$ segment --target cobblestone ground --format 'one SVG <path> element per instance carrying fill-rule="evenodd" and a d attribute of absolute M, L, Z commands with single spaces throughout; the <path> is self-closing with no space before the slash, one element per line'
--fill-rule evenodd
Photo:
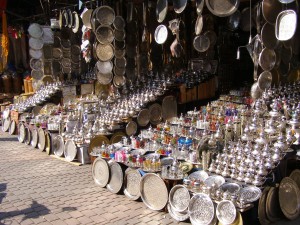
<path fill-rule="evenodd" d="M 24 144 L 19 143 L 16 136 L 11 136 L 1 131 L 0 134 L 0 224 L 53 224 L 57 225 L 66 224 L 74 225 L 79 224 L 112 224 L 116 225 L 133 224 L 147 224 L 151 225 L 162 224 L 179 224 L 166 213 L 149 210 L 142 202 L 131 201 L 125 195 L 116 195 L 109 192 L 104 188 L 96 186 L 93 181 L 91 175 L 91 165 L 77 166 L 46 155 L 45 153 Z"/>
<path fill-rule="evenodd" d="M 132 201 L 123 195 L 116 195 L 109 192 L 104 188 L 96 186 L 91 176 L 91 165 L 77 166 L 49 156 L 45 153 L 24 144 L 19 143 L 16 136 L 11 136 L 0 131 L 0 225 L 29 224 L 50 224 L 60 225 L 67 224 L 71 225 L 82 224 L 117 225 L 134 224 L 145 225 L 172 224 L 191 224 L 189 223 L 179 223 L 171 218 L 167 213 L 154 211 L 150 210 L 141 202 Z M 280 221 L 275 225 L 300 225 L 300 217 L 295 221 Z"/>

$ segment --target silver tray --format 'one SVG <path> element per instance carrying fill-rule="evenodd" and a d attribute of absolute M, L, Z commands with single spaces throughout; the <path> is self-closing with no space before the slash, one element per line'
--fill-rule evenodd
<path fill-rule="evenodd" d="M 244 199 L 245 203 L 249 203 L 257 201 L 261 196 L 262 192 L 261 191 L 258 187 L 253 186 L 249 186 L 249 187 L 242 188 L 240 191 L 239 195 L 239 199 Z"/>
<path fill-rule="evenodd" d="M 171 217 L 177 221 L 184 221 L 188 219 L 189 217 L 189 213 L 187 212 L 177 212 L 174 210 L 170 204 L 167 205 L 168 211 Z"/>
<path fill-rule="evenodd" d="M 122 168 L 118 162 L 114 161 L 109 161 L 108 164 L 109 164 L 110 174 L 110 178 L 108 183 L 107 186 L 106 186 L 109 191 L 116 194 L 117 193 L 122 189 L 124 178 L 123 172 Z"/>
<path fill-rule="evenodd" d="M 60 157 L 63 156 L 64 150 L 64 140 L 62 136 L 61 135 L 57 135 L 53 140 L 53 146 L 52 144 L 53 150 L 53 151 L 55 155 Z"/>
<path fill-rule="evenodd" d="M 138 125 L 143 127 L 148 125 L 148 124 L 150 120 L 150 116 L 149 111 L 148 109 L 144 109 L 140 111 L 138 115 L 137 120 Z"/>
<path fill-rule="evenodd" d="M 32 131 L 31 146 L 35 148 L 37 147 L 38 141 L 38 133 L 37 129 L 33 129 Z"/>
<path fill-rule="evenodd" d="M 156 125 L 161 122 L 162 118 L 162 108 L 160 104 L 156 103 L 152 104 L 149 108 L 150 122 L 150 123 L 154 125 Z"/>
<path fill-rule="evenodd" d="M 142 177 L 139 171 L 135 169 L 131 169 L 129 168 L 125 171 L 124 188 L 124 193 L 128 198 L 132 200 L 136 200 L 140 198 L 141 195 L 140 190 L 140 184 Z"/>
<path fill-rule="evenodd" d="M 214 176 L 209 176 L 204 182 L 204 184 L 208 187 L 212 187 L 215 183 L 216 187 L 217 188 L 218 188 L 223 184 L 225 183 L 225 179 L 222 176 L 218 175 L 212 175 Z"/>
<path fill-rule="evenodd" d="M 213 220 L 215 216 L 215 212 L 214 205 L 211 199 L 208 195 L 201 193 L 200 193 L 193 196 L 189 204 L 188 210 L 190 216 L 190 220 L 193 225 L 210 225 Z"/>
<path fill-rule="evenodd" d="M 222 201 L 218 203 L 216 210 L 216 214 L 219 221 L 224 224 L 232 224 L 234 221 L 236 217 L 236 210 L 235 206 L 231 201 L 227 200 L 222 200 Z"/>
<path fill-rule="evenodd" d="M 205 171 L 201 170 L 202 171 L 196 171 L 190 174 L 188 177 L 190 180 L 196 180 L 202 182 L 203 182 L 209 177 L 207 173 Z"/>
<path fill-rule="evenodd" d="M 70 161 L 72 161 L 76 158 L 77 152 L 77 148 L 75 142 L 72 140 L 67 140 L 64 147 L 64 154 L 66 161 L 72 162 Z"/>
<path fill-rule="evenodd" d="M 177 212 L 183 212 L 187 210 L 189 205 L 190 199 L 190 195 L 189 191 L 185 186 L 181 185 L 175 185 L 171 190 L 169 194 L 169 203 L 172 207 L 173 210 Z"/>
<path fill-rule="evenodd" d="M 8 119 L 4 119 L 3 126 L 2 128 L 4 132 L 7 132 L 9 130 L 11 121 L 10 118 L 6 118 Z"/>
<path fill-rule="evenodd" d="M 240 185 L 239 185 L 236 183 L 225 183 L 221 185 L 220 188 L 223 192 L 229 192 L 231 194 L 238 194 L 241 188 Z"/>
<path fill-rule="evenodd" d="M 110 174 L 109 166 L 106 160 L 102 159 L 103 158 L 98 157 L 94 162 L 92 166 L 92 176 L 94 180 L 95 184 L 99 185 L 101 187 L 105 187 L 107 184 L 109 180 Z"/>
<path fill-rule="evenodd" d="M 13 120 L 12 120 L 9 127 L 9 134 L 12 135 L 15 133 L 16 127 L 16 122 Z"/>
<path fill-rule="evenodd" d="M 20 123 L 19 125 L 19 129 L 18 138 L 19 142 L 22 143 L 25 141 L 26 131 L 25 132 L 25 127 L 24 123 Z"/>
<path fill-rule="evenodd" d="M 26 145 L 30 145 L 32 137 L 31 131 L 28 126 L 27 128 L 26 126 L 25 131 L 26 129 L 26 134 L 25 143 Z"/>
<path fill-rule="evenodd" d="M 141 197 L 145 205 L 149 208 L 153 210 L 162 210 L 166 205 L 168 201 L 168 190 L 164 181 L 156 174 L 152 173 L 149 173 L 144 176 L 143 177 L 141 181 L 140 186 Z"/>
<path fill-rule="evenodd" d="M 38 144 L 38 146 L 39 150 L 44 151 L 46 146 L 46 142 L 45 135 L 43 128 L 39 128 L 38 131 L 38 141 L 39 139 Z"/>

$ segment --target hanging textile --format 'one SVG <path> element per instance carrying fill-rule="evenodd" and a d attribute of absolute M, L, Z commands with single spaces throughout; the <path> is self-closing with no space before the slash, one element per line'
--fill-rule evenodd
<path fill-rule="evenodd" d="M 2 65 L 2 69 L 4 69 L 6 68 L 8 55 L 9 49 L 9 41 L 7 25 L 7 20 L 5 11 L 3 11 L 2 14 L 2 36 L 1 40 L 2 52 L 2 60 L 3 64 Z"/>

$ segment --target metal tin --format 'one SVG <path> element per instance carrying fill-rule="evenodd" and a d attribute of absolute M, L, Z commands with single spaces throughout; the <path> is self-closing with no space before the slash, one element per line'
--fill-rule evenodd
<path fill-rule="evenodd" d="M 169 194 L 169 203 L 176 212 L 183 212 L 187 211 L 189 205 L 190 199 L 190 195 L 189 191 L 185 186 L 181 185 L 175 185 L 171 190 Z"/>
<path fill-rule="evenodd" d="M 282 180 L 279 187 L 279 201 L 281 209 L 283 213 L 288 219 L 293 220 L 297 218 L 300 214 L 300 191 L 295 181 L 288 177 L 286 177 L 282 179 Z"/>
<path fill-rule="evenodd" d="M 215 216 L 215 212 L 214 205 L 211 199 L 208 195 L 201 193 L 200 193 L 193 196 L 189 204 L 188 210 L 190 216 L 190 220 L 193 225 L 209 225 L 213 220 Z"/>
<path fill-rule="evenodd" d="M 65 144 L 64 151 L 64 155 L 66 160 L 70 162 L 74 160 L 76 158 L 77 152 L 77 147 L 74 141 L 72 140 L 67 140 Z"/>
<path fill-rule="evenodd" d="M 95 184 L 100 186 L 101 187 L 105 187 L 107 184 L 109 180 L 110 175 L 110 171 L 109 166 L 106 160 L 103 159 L 99 157 L 93 162 L 92 169 L 92 174 Z"/>
<path fill-rule="evenodd" d="M 127 168 L 125 172 L 124 185 L 124 193 L 129 199 L 133 200 L 137 200 L 139 199 L 141 195 L 140 190 L 140 184 L 142 177 L 139 171 L 135 169 Z"/>
<path fill-rule="evenodd" d="M 144 175 L 141 181 L 140 186 L 141 197 L 145 205 L 149 208 L 153 210 L 162 210 L 166 205 L 168 201 L 168 190 L 165 183 L 164 182 L 157 174 L 151 173 L 147 173 L 149 174 Z"/>

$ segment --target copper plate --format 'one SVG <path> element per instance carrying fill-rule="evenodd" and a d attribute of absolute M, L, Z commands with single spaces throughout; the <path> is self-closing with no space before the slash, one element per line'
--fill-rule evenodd
<path fill-rule="evenodd" d="M 9 127 L 9 134 L 12 135 L 15 133 L 16 128 L 16 124 L 15 120 L 12 120 Z"/>
<path fill-rule="evenodd" d="M 31 133 L 32 135 L 31 142 L 31 146 L 35 148 L 37 147 L 38 141 L 38 130 L 35 128 L 34 128 Z"/>
<path fill-rule="evenodd" d="M 114 49 L 112 45 L 110 44 L 100 44 L 100 42 L 97 46 L 96 50 L 96 54 L 99 60 L 104 61 L 108 61 L 112 59 L 114 55 Z"/>
<path fill-rule="evenodd" d="M 150 117 L 149 110 L 147 109 L 142 109 L 139 113 L 137 119 L 137 121 L 138 125 L 143 127 L 148 125 L 149 121 L 150 121 Z"/>
<path fill-rule="evenodd" d="M 276 54 L 274 50 L 270 49 L 264 48 L 260 54 L 259 57 L 259 64 L 263 70 L 268 71 L 272 70 L 274 68 L 276 61 Z"/>
<path fill-rule="evenodd" d="M 262 29 L 261 34 L 261 39 L 265 47 L 269 49 L 274 49 L 276 48 L 278 44 L 278 40 L 275 35 L 275 26 L 271 24 L 267 23 L 265 23 Z"/>
<path fill-rule="evenodd" d="M 189 210 L 190 220 L 193 225 L 199 224 L 204 225 L 209 225 L 213 220 L 215 216 L 215 212 L 214 205 L 211 199 L 208 195 L 201 193 L 194 195 L 189 203 L 188 212 Z"/>
<path fill-rule="evenodd" d="M 105 187 L 107 184 L 109 180 L 110 175 L 110 171 L 108 163 L 103 159 L 99 157 L 93 162 L 92 169 L 92 176 L 94 180 L 95 184 L 99 185 L 101 187 Z"/>
<path fill-rule="evenodd" d="M 275 222 L 281 219 L 282 214 L 283 215 L 281 210 L 280 208 L 278 191 L 279 191 L 278 187 L 271 187 L 268 193 L 266 201 L 266 213 L 268 220 L 272 221 L 270 222 Z"/>
<path fill-rule="evenodd" d="M 298 169 L 294 169 L 296 170 L 293 170 L 289 177 L 296 182 L 300 190 L 300 170 Z"/>
<path fill-rule="evenodd" d="M 185 186 L 181 185 L 177 185 L 173 186 L 169 194 L 169 202 L 173 209 L 177 212 L 183 212 L 187 210 L 189 205 L 190 198 L 190 194 L 188 189 Z"/>
<path fill-rule="evenodd" d="M 128 198 L 132 200 L 136 200 L 140 198 L 141 195 L 140 190 L 140 184 L 142 177 L 139 171 L 135 169 L 127 168 L 125 172 L 124 185 L 124 193 Z"/>
<path fill-rule="evenodd" d="M 89 153 L 91 153 L 94 147 L 99 147 L 104 143 L 106 145 L 110 144 L 110 143 L 109 139 L 105 136 L 101 135 L 98 135 L 91 139 L 90 144 L 88 150 Z"/>
<path fill-rule="evenodd" d="M 111 7 L 107 6 L 101 6 L 98 10 L 96 14 L 96 16 L 99 22 L 103 25 L 110 25 L 114 22 L 115 18 L 115 12 Z"/>
<path fill-rule="evenodd" d="M 240 0 L 206 0 L 206 5 L 210 12 L 215 15 L 220 17 L 224 17 L 228 16 L 232 14 L 237 10 L 239 6 Z"/>
<path fill-rule="evenodd" d="M 261 198 L 259 200 L 258 211 L 258 215 L 259 221 L 262 225 L 266 225 L 271 223 L 270 222 L 267 217 L 266 212 L 266 201 L 268 193 L 270 189 L 270 187 L 266 187 L 263 192 Z"/>
<path fill-rule="evenodd" d="M 43 128 L 39 128 L 38 131 L 38 140 L 39 140 L 38 144 L 38 148 L 42 151 L 44 151 L 46 146 L 46 142 L 45 135 Z"/>
<path fill-rule="evenodd" d="M 276 23 L 276 19 L 278 15 L 282 10 L 282 4 L 277 0 L 263 0 L 262 5 L 262 10 L 263 16 L 267 22 L 271 24 L 275 24 Z"/>
<path fill-rule="evenodd" d="M 23 143 L 25 139 L 25 134 L 26 130 L 25 132 L 25 127 L 24 123 L 19 123 L 18 127 L 19 125 L 19 129 L 18 138 L 19 142 Z"/>
<path fill-rule="evenodd" d="M 112 42 L 114 39 L 114 32 L 112 28 L 110 26 L 106 25 L 102 25 L 97 28 L 95 33 L 96 35 L 97 40 L 102 44 L 108 44 L 112 43 Z"/>
<path fill-rule="evenodd" d="M 286 177 L 282 179 L 282 180 L 279 187 L 279 201 L 281 209 L 283 213 L 288 219 L 293 220 L 297 218 L 300 214 L 300 192 L 299 187 L 298 187 L 296 182 L 290 178 Z"/>
<path fill-rule="evenodd" d="M 30 145 L 31 143 L 32 136 L 31 131 L 29 128 L 29 127 L 24 128 L 26 129 L 26 134 L 27 134 L 25 139 L 25 143 L 26 145 Z"/>
<path fill-rule="evenodd" d="M 149 107 L 150 121 L 151 124 L 156 125 L 161 122 L 162 118 L 162 108 L 160 104 L 156 103 L 153 104 Z"/>
<path fill-rule="evenodd" d="M 163 99 L 162 104 L 162 116 L 164 120 L 168 120 L 174 117 L 177 117 L 177 102 L 175 97 L 173 96 L 167 96 Z"/>
<path fill-rule="evenodd" d="M 141 181 L 140 183 L 140 187 L 141 197 L 145 205 L 149 208 L 153 210 L 162 210 L 166 205 L 168 201 L 168 190 L 165 183 L 164 182 L 157 174 L 151 173 L 147 173 L 147 174 L 143 176 Z"/>
<path fill-rule="evenodd" d="M 112 144 L 120 142 L 120 141 L 123 139 L 121 138 L 126 136 L 126 134 L 122 132 L 118 132 L 114 133 L 110 140 L 111 145 Z"/>
<path fill-rule="evenodd" d="M 135 135 L 137 131 L 137 126 L 136 122 L 132 121 L 130 121 L 126 126 L 126 134 L 129 136 Z"/>
<path fill-rule="evenodd" d="M 110 178 L 108 183 L 106 186 L 109 191 L 116 194 L 117 192 L 118 194 L 121 190 L 123 185 L 124 177 L 122 168 L 119 163 L 113 160 L 108 162 L 110 171 Z"/>

